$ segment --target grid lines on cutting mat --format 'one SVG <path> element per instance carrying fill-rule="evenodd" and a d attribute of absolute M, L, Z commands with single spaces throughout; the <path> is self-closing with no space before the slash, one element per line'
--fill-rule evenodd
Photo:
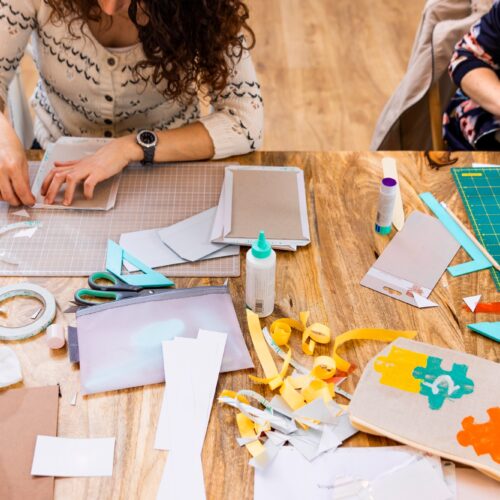
<path fill-rule="evenodd" d="M 461 197 L 474 232 L 477 238 L 498 263 L 500 260 L 500 168 L 487 167 L 485 168 L 452 168 L 451 171 Z M 500 292 L 500 272 L 491 267 L 491 274 L 496 287 Z"/>
<path fill-rule="evenodd" d="M 14 238 L 15 231 L 0 235 L 0 250 L 19 263 L 18 267 L 0 261 L 0 276 L 85 276 L 104 269 L 108 238 L 118 242 L 120 234 L 127 232 L 166 227 L 217 205 L 224 177 L 224 170 L 228 163 L 215 162 L 211 163 L 165 164 L 150 167 L 130 166 L 123 172 L 115 206 L 109 211 L 27 209 L 32 219 L 41 221 L 43 225 L 31 238 Z M 239 255 L 165 267 L 158 269 L 171 277 L 212 277 L 238 276 L 240 269 Z M 8 209 L 4 208 L 0 215 L 1 225 L 18 222 L 22 219 L 12 214 L 17 208 Z M 39 163 L 31 163 L 30 176 L 33 181 Z"/>

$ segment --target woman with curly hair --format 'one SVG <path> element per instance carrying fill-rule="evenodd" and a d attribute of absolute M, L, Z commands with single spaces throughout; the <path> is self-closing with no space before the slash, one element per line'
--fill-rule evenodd
<path fill-rule="evenodd" d="M 42 148 L 62 136 L 116 137 L 93 155 L 76 162 L 58 163 L 46 179 L 41 189 L 47 203 L 53 203 L 59 190 L 65 185 L 64 205 L 70 205 L 77 185 L 82 182 L 85 196 L 91 199 L 96 184 L 120 172 L 129 162 L 140 161 L 145 163 L 220 158 L 256 150 L 262 142 L 263 110 L 260 89 L 249 53 L 254 44 L 254 35 L 247 23 L 250 12 L 242 0 L 0 0 L 0 110 L 4 110 L 8 85 L 15 72 L 31 34 L 33 55 L 39 72 L 39 80 L 32 98 L 35 115 L 35 137 Z M 13 205 L 32 205 L 35 201 L 29 187 L 27 162 L 22 145 L 6 118 L 0 112 L 0 198 Z M 201 118 L 198 95 L 203 92 L 210 98 L 212 112 Z"/>

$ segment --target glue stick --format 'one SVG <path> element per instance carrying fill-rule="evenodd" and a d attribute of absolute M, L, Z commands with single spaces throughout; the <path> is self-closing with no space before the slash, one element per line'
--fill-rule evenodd
<path fill-rule="evenodd" d="M 397 193 L 397 182 L 394 178 L 386 177 L 382 179 L 379 197 L 379 201 L 375 226 L 375 232 L 382 234 L 389 234 L 391 230 L 392 219 Z"/>
<path fill-rule="evenodd" d="M 48 346 L 52 349 L 59 349 L 65 346 L 65 333 L 64 329 L 61 325 L 57 324 L 51 324 L 46 330 L 46 341 Z"/>
<path fill-rule="evenodd" d="M 264 231 L 261 231 L 257 240 L 253 243 L 251 248 L 246 255 L 246 305 L 260 317 L 265 317 L 271 315 L 274 309 L 275 288 L 276 254 L 272 249 L 265 237 Z"/>

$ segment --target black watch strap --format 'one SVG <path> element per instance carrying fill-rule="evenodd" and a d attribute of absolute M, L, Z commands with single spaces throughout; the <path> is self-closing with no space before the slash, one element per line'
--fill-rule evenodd
<path fill-rule="evenodd" d="M 149 147 L 143 147 L 144 154 L 144 158 L 142 162 L 143 164 L 148 165 L 153 163 L 156 146 L 151 146 Z"/>

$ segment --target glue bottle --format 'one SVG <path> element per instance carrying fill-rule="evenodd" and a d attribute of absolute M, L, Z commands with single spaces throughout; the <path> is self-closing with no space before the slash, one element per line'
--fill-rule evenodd
<path fill-rule="evenodd" d="M 260 317 L 265 317 L 271 315 L 274 309 L 275 288 L 276 254 L 272 249 L 265 237 L 264 231 L 261 231 L 257 240 L 253 243 L 251 248 L 246 255 L 246 305 Z"/>
<path fill-rule="evenodd" d="M 394 179 L 386 176 L 382 181 L 380 190 L 378 207 L 375 228 L 375 232 L 386 235 L 390 233 L 391 229 L 393 213 L 397 194 L 397 181 Z"/>

